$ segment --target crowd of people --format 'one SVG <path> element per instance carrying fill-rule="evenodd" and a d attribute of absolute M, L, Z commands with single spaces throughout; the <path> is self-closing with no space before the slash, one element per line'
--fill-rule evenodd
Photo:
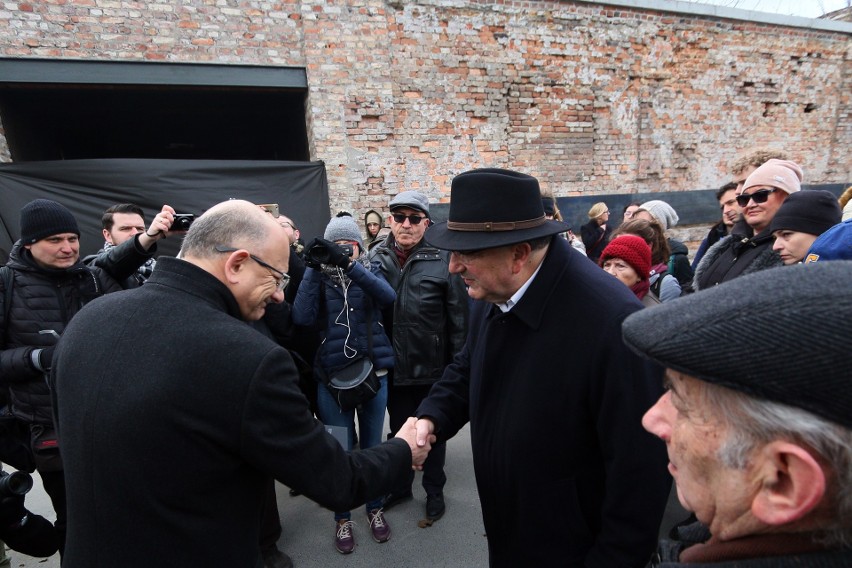
<path fill-rule="evenodd" d="M 81 260 L 78 221 L 60 202 L 37 198 L 20 209 L 20 236 L 0 274 L 0 366 L 4 395 L 0 426 L 0 460 L 22 471 L 39 473 L 57 516 L 53 525 L 26 510 L 23 496 L 0 496 L 0 537 L 24 553 L 60 554 L 63 566 L 218 565 L 285 568 L 294 563 L 278 546 L 282 531 L 275 490 L 276 481 L 330 509 L 329 539 L 341 555 L 357 550 L 351 510 L 363 505 L 372 540 L 385 544 L 393 537 L 387 510 L 412 498 L 417 470 L 426 496 L 422 511 L 431 523 L 445 516 L 446 445 L 467 423 L 491 566 L 844 566 L 852 560 L 852 432 L 846 339 L 852 304 L 851 188 L 842 195 L 802 188 L 804 170 L 781 151 L 759 149 L 737 159 L 716 195 L 721 213 L 690 264 L 688 247 L 670 234 L 680 219 L 672 206 L 658 199 L 629 203 L 614 224 L 605 201 L 594 204 L 578 238 L 534 177 L 506 169 L 474 169 L 452 178 L 448 220 L 433 224 L 427 195 L 405 190 L 359 220 L 344 211 L 330 218 L 322 236 L 305 243 L 295 221 L 276 208 L 233 199 L 211 207 L 188 227 L 178 257 L 157 257 L 157 241 L 174 233 L 175 210 L 165 204 L 148 225 L 143 210 L 134 204 L 114 204 L 102 216 L 104 246 Z M 691 515 L 657 542 L 673 479 L 679 502 Z M 580 342 L 565 342 L 568 332 L 583 336 Z"/>

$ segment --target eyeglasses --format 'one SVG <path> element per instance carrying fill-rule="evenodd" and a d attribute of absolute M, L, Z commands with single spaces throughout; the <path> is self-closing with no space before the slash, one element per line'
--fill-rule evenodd
<path fill-rule="evenodd" d="M 398 213 L 391 214 L 395 222 L 403 224 L 407 218 L 412 225 L 418 225 L 422 220 L 426 218 L 425 216 L 419 216 L 415 214 L 410 215 L 406 215 Z"/>
<path fill-rule="evenodd" d="M 762 189 L 749 194 L 743 194 L 736 196 L 736 201 L 740 207 L 746 207 L 750 200 L 753 200 L 755 204 L 765 203 L 768 199 L 770 194 L 771 194 L 779 190 L 776 188 L 772 188 L 768 189 Z"/>
<path fill-rule="evenodd" d="M 475 261 L 486 249 L 477 249 L 479 250 L 457 251 L 451 251 L 451 254 L 456 256 L 457 260 L 463 264 L 469 264 Z"/>
<path fill-rule="evenodd" d="M 286 288 L 290 281 L 290 276 L 286 273 L 275 268 L 253 254 L 249 253 L 249 257 L 254 261 L 263 267 L 280 276 L 275 278 L 276 286 L 277 291 L 282 292 Z M 241 249 L 216 245 L 214 249 L 218 252 L 223 253 L 235 252 Z"/>

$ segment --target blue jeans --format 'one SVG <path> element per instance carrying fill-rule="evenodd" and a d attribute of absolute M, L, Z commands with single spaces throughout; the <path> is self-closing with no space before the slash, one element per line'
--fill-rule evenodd
<path fill-rule="evenodd" d="M 375 397 L 358 409 L 359 431 L 359 440 L 360 448 L 365 449 L 378 445 L 382 442 L 383 427 L 387 402 L 387 375 L 380 377 L 380 387 Z M 324 385 L 317 384 L 317 403 L 320 420 L 326 425 L 347 427 L 348 431 L 348 441 L 347 450 L 351 451 L 354 445 L 355 410 L 342 411 Z M 366 511 L 382 508 L 384 494 L 366 503 Z M 335 520 L 351 519 L 351 511 L 335 513 Z"/>

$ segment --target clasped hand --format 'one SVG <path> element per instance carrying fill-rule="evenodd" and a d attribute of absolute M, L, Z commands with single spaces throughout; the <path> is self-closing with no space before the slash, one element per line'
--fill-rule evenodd
<path fill-rule="evenodd" d="M 412 454 L 412 468 L 416 470 L 422 470 L 424 463 L 433 444 L 436 440 L 436 436 L 433 434 L 434 426 L 430 420 L 410 417 L 395 436 L 402 439 L 408 443 Z"/>

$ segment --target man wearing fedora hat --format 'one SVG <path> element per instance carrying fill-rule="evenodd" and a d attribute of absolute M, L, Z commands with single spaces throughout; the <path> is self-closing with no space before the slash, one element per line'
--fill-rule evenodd
<path fill-rule="evenodd" d="M 628 288 L 587 261 L 564 240 L 554 236 L 568 228 L 564 223 L 545 219 L 536 178 L 502 169 L 479 169 L 459 174 L 452 182 L 449 221 L 432 226 L 424 237 L 430 245 L 451 251 L 450 271 L 461 276 L 473 301 L 467 342 L 418 408 L 418 435 L 424 443 L 433 432 L 440 441 L 453 437 L 469 420 L 474 465 L 492 566 L 643 566 L 653 551 L 670 484 L 663 445 L 641 429 L 640 418 L 661 393 L 659 369 L 647 366 L 624 346 L 619 328 L 623 319 L 643 306 Z M 564 339 L 577 327 L 594 329 L 591 339 L 579 345 Z"/>

